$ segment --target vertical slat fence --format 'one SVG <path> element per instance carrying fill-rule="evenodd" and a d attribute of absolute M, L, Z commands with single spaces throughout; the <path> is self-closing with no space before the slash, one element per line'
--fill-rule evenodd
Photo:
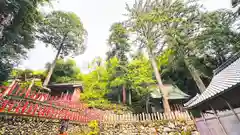
<path fill-rule="evenodd" d="M 105 115 L 103 120 L 101 121 L 104 122 L 123 122 L 147 122 L 151 121 L 166 120 L 174 120 L 178 119 L 187 120 L 192 120 L 192 118 L 188 112 L 187 111 L 183 112 L 177 111 L 176 112 L 172 112 L 165 114 L 167 113 L 161 113 L 157 112 L 155 113 L 145 113 L 135 114 L 129 113 L 120 115 L 114 114 L 109 114 Z"/>

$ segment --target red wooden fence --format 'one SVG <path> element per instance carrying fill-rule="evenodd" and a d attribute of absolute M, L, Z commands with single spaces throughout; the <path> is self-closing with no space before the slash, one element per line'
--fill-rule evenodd
<path fill-rule="evenodd" d="M 21 115 L 35 117 L 39 117 L 53 119 L 70 119 L 68 120 L 84 123 L 88 122 L 92 120 L 101 120 L 102 118 L 101 112 L 99 111 L 88 109 L 87 105 L 83 103 L 79 102 L 73 102 L 71 101 L 72 95 L 66 94 L 63 95 L 59 97 L 57 96 L 52 96 L 46 93 L 38 92 L 31 91 L 31 89 L 23 89 L 19 87 L 18 82 L 14 82 L 8 87 L 4 86 L 0 86 L 0 113 L 5 113 L 13 115 Z"/>

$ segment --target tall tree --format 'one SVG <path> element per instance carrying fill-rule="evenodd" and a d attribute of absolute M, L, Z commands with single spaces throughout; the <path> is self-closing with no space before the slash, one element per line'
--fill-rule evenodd
<path fill-rule="evenodd" d="M 236 20 L 236 16 L 232 12 L 226 11 L 202 12 L 200 7 L 197 2 L 192 1 L 183 3 L 184 2 L 177 2 L 173 3 L 170 7 L 168 13 L 174 18 L 179 19 L 179 22 L 169 23 L 163 27 L 166 40 L 168 47 L 175 51 L 174 61 L 184 60 L 184 66 L 188 69 L 198 88 L 202 93 L 206 88 L 202 78 L 209 78 L 213 75 L 209 75 L 205 69 L 210 62 L 212 63 L 211 67 L 215 68 L 220 65 L 225 61 L 227 57 L 234 53 L 234 48 L 236 48 L 238 40 L 237 32 L 232 30 L 232 26 Z M 201 63 L 204 59 L 205 63 Z M 215 58 L 216 62 L 212 61 Z"/>
<path fill-rule="evenodd" d="M 163 48 L 163 44 L 161 39 L 162 37 L 162 32 L 160 28 L 162 24 L 163 23 L 159 23 L 160 21 L 169 20 L 170 22 L 171 18 L 166 18 L 164 11 L 162 14 L 157 14 L 162 16 L 156 19 L 156 14 L 155 14 L 157 10 L 156 5 L 160 5 L 158 4 L 164 5 L 168 3 L 164 1 L 153 1 L 149 0 L 149 1 L 138 0 L 131 9 L 128 5 L 127 7 L 129 18 L 130 18 L 127 23 L 129 24 L 132 29 L 133 32 L 136 33 L 138 43 L 140 42 L 139 48 L 144 48 L 146 49 L 156 78 L 159 88 L 163 94 L 163 103 L 165 112 L 170 112 L 170 106 L 168 100 L 168 93 L 166 89 L 164 89 L 164 86 L 159 71 L 159 67 L 157 66 L 156 57 L 156 53 L 159 52 L 159 47 L 161 52 Z"/>
<path fill-rule="evenodd" d="M 114 23 L 111 27 L 110 31 L 110 35 L 108 41 L 109 51 L 107 53 L 107 59 L 114 58 L 112 57 L 117 57 L 122 63 L 127 62 L 128 58 L 127 57 L 127 52 L 128 54 L 130 50 L 129 39 L 128 31 L 127 30 L 122 23 Z"/>
<path fill-rule="evenodd" d="M 108 40 L 109 50 L 107 53 L 107 60 L 108 60 L 115 57 L 119 60 L 119 65 L 121 66 L 115 67 L 117 71 L 117 74 L 112 74 L 112 78 L 115 79 L 122 79 L 124 78 L 125 70 L 122 68 L 120 67 L 125 67 L 128 62 L 127 54 L 130 52 L 129 37 L 128 32 L 123 23 L 115 23 L 111 26 L 110 33 L 111 33 L 109 38 Z M 122 84 L 117 83 L 119 84 L 117 85 L 121 85 L 122 89 L 123 101 L 124 104 L 126 101 L 126 82 L 121 80 Z M 121 90 L 119 88 L 119 96 L 120 98 L 120 92 Z M 119 86 L 114 86 L 117 87 Z M 130 96 L 130 91 L 129 94 Z M 110 64 L 109 66 L 111 66 Z"/>
<path fill-rule="evenodd" d="M 53 62 L 50 68 L 47 76 L 43 84 L 45 86 L 47 86 L 49 82 L 55 66 L 56 62 L 60 55 L 62 56 L 66 56 L 70 55 L 75 56 L 80 54 L 84 52 L 85 48 L 86 35 L 87 35 L 86 31 L 83 26 L 81 22 L 79 17 L 75 14 L 70 12 L 54 11 L 52 13 L 48 14 L 42 24 L 40 24 L 39 29 L 39 39 L 48 45 L 50 45 L 57 50 L 57 53 Z"/>
<path fill-rule="evenodd" d="M 205 91 L 205 86 L 200 77 L 199 73 L 193 65 L 191 58 L 194 54 L 190 48 L 195 43 L 194 39 L 199 32 L 201 28 L 199 24 L 201 12 L 200 11 L 200 7 L 197 2 L 193 1 L 187 2 L 183 2 L 178 0 L 176 1 L 169 1 L 165 3 L 161 1 L 154 1 L 153 4 L 149 4 L 147 9 L 151 11 L 145 15 L 146 20 L 152 22 L 150 26 L 151 28 L 155 24 L 154 30 L 157 31 L 155 34 L 158 38 L 156 42 L 156 40 L 152 40 L 155 45 L 158 41 L 162 41 L 161 45 L 157 51 L 158 51 L 157 55 L 161 54 L 164 47 L 167 47 L 176 52 L 175 54 L 177 59 L 179 58 L 183 59 L 186 66 L 190 72 L 198 87 L 201 91 Z M 148 33 L 149 30 L 144 30 Z M 145 29 L 148 29 L 147 25 Z"/>
<path fill-rule="evenodd" d="M 197 33 L 199 33 L 201 29 L 201 25 L 199 25 L 199 24 L 201 13 L 198 3 L 189 1 L 191 2 L 184 3 L 182 2 L 177 2 L 171 7 L 177 7 L 180 9 L 176 10 L 171 10 L 173 15 L 174 14 L 176 15 L 173 17 L 180 19 L 180 21 L 172 24 L 167 25 L 165 28 L 165 33 L 168 37 L 169 40 L 167 41 L 169 46 L 167 46 L 177 52 L 175 58 L 182 58 L 184 61 L 185 66 L 186 66 L 195 82 L 201 92 L 205 91 L 206 88 L 205 85 L 200 77 L 200 72 L 194 66 L 192 57 L 193 58 L 195 58 L 194 53 L 192 46 L 196 44 L 196 40 L 195 40 Z M 178 11 L 183 13 L 182 15 L 178 15 Z M 171 26 L 173 25 L 174 27 Z"/>

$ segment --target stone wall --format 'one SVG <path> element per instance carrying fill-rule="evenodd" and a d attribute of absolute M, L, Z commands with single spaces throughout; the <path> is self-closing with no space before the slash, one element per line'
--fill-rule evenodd
<path fill-rule="evenodd" d="M 98 127 L 101 135 L 200 135 L 196 131 L 195 125 L 193 121 L 175 120 L 161 120 L 159 121 L 134 122 L 108 123 L 99 123 Z M 60 120 L 51 120 L 35 118 L 27 117 L 12 117 L 7 116 L 3 117 L 0 117 L 0 135 L 57 135 L 60 124 Z M 69 135 L 87 135 L 91 130 L 88 125 L 82 124 L 70 123 L 68 131 Z M 98 134 L 93 134 L 96 135 Z"/>
<path fill-rule="evenodd" d="M 133 122 L 124 123 L 100 124 L 100 130 L 102 135 L 199 135 L 197 131 L 196 130 L 195 125 L 193 121 L 186 121 L 180 120 L 172 121 L 162 120 L 164 121 L 146 122 L 139 122 L 131 123 Z"/>
<path fill-rule="evenodd" d="M 60 121 L 58 120 L 52 120 L 46 119 L 40 118 L 42 119 L 31 117 L 19 117 L 5 116 L 1 116 L 0 119 L 0 135 L 56 135 L 59 133 Z M 72 132 L 80 132 L 83 126 L 78 124 L 70 123 L 69 127 L 69 131 Z"/>

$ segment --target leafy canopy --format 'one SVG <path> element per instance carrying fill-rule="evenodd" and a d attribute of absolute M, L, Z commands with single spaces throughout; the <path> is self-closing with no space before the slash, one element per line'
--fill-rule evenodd
<path fill-rule="evenodd" d="M 59 83 L 65 83 L 73 81 L 81 81 L 82 78 L 80 77 L 82 76 L 79 68 L 76 63 L 73 59 L 68 59 L 66 60 L 62 59 L 58 59 L 56 63 L 56 65 L 53 72 L 50 82 Z M 48 70 L 50 68 L 50 64 L 49 63 L 46 66 Z"/>
<path fill-rule="evenodd" d="M 47 15 L 44 20 L 40 25 L 38 29 L 39 29 L 39 36 L 38 34 L 39 39 L 48 45 L 50 45 L 57 50 L 62 49 L 61 54 L 62 56 L 66 56 L 70 55 L 75 56 L 80 54 L 83 53 L 86 47 L 85 45 L 86 37 L 87 34 L 80 19 L 75 13 L 69 12 L 57 11 L 53 11 L 53 12 Z M 59 47 L 63 44 L 62 48 Z"/>
<path fill-rule="evenodd" d="M 40 22 L 42 21 L 42 15 L 40 11 L 38 9 L 39 5 L 49 2 L 51 1 L 49 0 L 1 0 L 0 3 L 0 11 L 1 21 L 0 19 L 2 25 L 0 27 L 0 61 L 0 81 L 7 79 L 8 75 L 11 71 L 12 68 L 18 64 L 19 64 L 19 60 L 26 57 L 27 50 L 32 49 L 34 46 L 34 42 L 36 38 L 36 25 Z"/>

